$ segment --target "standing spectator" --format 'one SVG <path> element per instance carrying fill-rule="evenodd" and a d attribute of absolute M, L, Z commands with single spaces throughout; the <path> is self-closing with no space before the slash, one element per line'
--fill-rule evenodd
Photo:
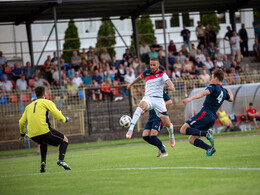
<path fill-rule="evenodd" d="M 80 66 L 81 62 L 81 58 L 82 57 L 78 56 L 78 52 L 77 51 L 73 51 L 73 56 L 71 58 L 71 64 L 72 68 L 73 68 L 77 71 Z"/>
<path fill-rule="evenodd" d="M 239 34 L 241 41 L 240 46 L 242 55 L 244 56 L 248 56 L 248 36 L 247 32 L 245 28 L 245 24 L 241 24 L 241 29 L 240 29 L 238 34 Z"/>
<path fill-rule="evenodd" d="M 154 47 L 154 51 L 159 52 L 160 48 L 160 46 L 157 42 L 157 40 L 154 40 L 152 46 L 153 49 Z"/>
<path fill-rule="evenodd" d="M 249 104 L 249 109 L 247 110 L 247 114 L 250 121 L 253 121 L 254 124 L 256 129 L 258 130 L 259 129 L 256 121 L 260 121 L 260 113 L 253 107 L 253 103 L 251 101 Z"/>
<path fill-rule="evenodd" d="M 140 47 L 140 52 L 142 60 L 142 62 L 145 62 L 145 64 L 148 60 L 148 55 L 151 51 L 149 46 L 143 41 L 142 42 L 142 43 Z"/>
<path fill-rule="evenodd" d="M 99 74 L 99 70 L 95 70 L 94 73 L 93 77 L 92 78 L 92 82 L 96 81 L 100 86 L 102 79 L 102 78 Z M 93 82 L 93 84 L 94 84 L 94 83 Z"/>
<path fill-rule="evenodd" d="M 100 59 L 103 60 L 103 59 L 109 63 L 111 62 L 111 58 L 109 54 L 109 52 L 108 54 L 106 47 L 105 49 L 104 47 L 103 52 L 100 56 Z"/>
<path fill-rule="evenodd" d="M 224 40 L 228 41 L 230 45 L 230 49 L 233 49 L 231 47 L 230 40 L 233 35 L 233 31 L 232 31 L 230 26 L 227 26 L 227 31 L 224 37 Z"/>
<path fill-rule="evenodd" d="M 173 53 L 174 54 L 178 53 L 177 52 L 176 46 L 173 41 L 174 40 L 170 40 L 169 46 L 168 47 L 168 51 Z"/>
<path fill-rule="evenodd" d="M 58 63 L 58 60 L 57 55 L 55 50 L 53 53 L 53 59 L 52 57 L 51 62 L 55 65 L 59 64 Z"/>
<path fill-rule="evenodd" d="M 230 42 L 232 49 L 232 60 L 234 60 L 236 56 L 236 60 L 238 62 L 240 62 L 240 43 L 241 41 L 239 36 L 237 36 L 237 34 L 234 30 L 233 35 L 230 40 Z"/>
<path fill-rule="evenodd" d="M 123 59 L 124 57 L 127 61 L 129 58 L 133 58 L 133 55 L 131 54 L 129 49 L 126 49 L 124 54 L 123 55 Z"/>
<path fill-rule="evenodd" d="M 24 67 L 23 72 L 25 76 L 27 81 L 30 79 L 34 79 L 33 78 L 35 74 L 35 70 L 34 67 L 32 67 L 30 62 L 28 60 L 26 63 L 26 67 Z"/>
<path fill-rule="evenodd" d="M 186 26 L 187 25 L 183 24 L 183 30 L 181 31 L 181 35 L 183 38 L 183 42 L 186 48 L 188 47 L 190 50 L 190 32 L 187 28 L 186 30 Z"/>
<path fill-rule="evenodd" d="M 0 51 L 0 65 L 5 65 L 7 61 L 5 55 L 4 57 L 2 51 Z"/>
<path fill-rule="evenodd" d="M 21 77 L 23 73 L 22 69 L 19 67 L 17 63 L 14 63 L 14 68 L 12 70 L 12 75 L 14 80 L 17 81 L 20 77 L 21 79 Z"/>
<path fill-rule="evenodd" d="M 151 51 L 148 55 L 149 58 L 156 57 L 154 58 L 158 58 L 158 53 L 155 48 L 152 47 Z"/>
<path fill-rule="evenodd" d="M 254 28 L 255 36 L 256 40 L 257 38 L 259 42 L 260 40 L 260 21 L 256 19 L 258 18 L 254 17 L 254 22 L 252 23 Z"/>
<path fill-rule="evenodd" d="M 162 55 L 162 51 L 159 51 L 158 55 L 158 59 L 160 64 L 160 67 L 165 70 L 166 68 L 166 58 Z"/>
<path fill-rule="evenodd" d="M 88 73 L 89 72 L 85 70 L 84 72 L 83 70 L 83 76 L 81 78 L 83 81 L 85 85 L 90 85 L 91 84 L 91 80 L 92 80 Z"/>
<path fill-rule="evenodd" d="M 214 45 L 216 45 L 216 40 L 217 42 L 216 35 L 215 31 L 213 31 L 211 26 L 209 25 L 207 25 L 207 29 L 206 36 L 207 45 L 209 45 L 211 41 L 212 43 L 213 41 Z"/>
<path fill-rule="evenodd" d="M 80 76 L 79 77 L 79 72 L 76 72 L 75 77 L 73 79 L 73 83 L 77 85 L 77 87 L 79 87 L 83 85 L 83 82 Z"/>
<path fill-rule="evenodd" d="M 197 38 L 199 42 L 199 47 L 201 44 L 205 44 L 205 31 L 203 27 L 204 26 L 202 26 L 200 21 L 197 22 L 198 26 L 196 28 L 196 32 L 195 30 Z"/>
<path fill-rule="evenodd" d="M 213 60 L 215 59 L 216 48 L 214 42 L 210 42 L 208 49 L 208 50 L 209 55 L 212 61 Z"/>
<path fill-rule="evenodd" d="M 184 62 L 186 58 L 186 56 L 181 53 L 183 52 L 179 51 L 177 57 L 176 55 L 176 59 L 178 59 L 182 65 L 183 63 L 184 65 Z"/>
<path fill-rule="evenodd" d="M 2 87 L 5 93 L 6 92 L 12 92 L 13 86 L 11 82 L 11 81 L 8 80 L 6 75 L 3 75 L 3 78 Z"/>
<path fill-rule="evenodd" d="M 197 50 L 195 57 L 196 60 L 198 57 L 203 64 L 206 60 L 206 56 L 205 58 L 204 54 L 202 54 L 200 50 Z"/>
<path fill-rule="evenodd" d="M 21 78 L 16 81 L 16 89 L 19 91 L 26 91 L 28 87 L 25 77 L 25 75 L 22 75 Z"/>
<path fill-rule="evenodd" d="M 254 56 L 256 56 L 257 59 L 260 60 L 260 45 L 258 39 L 255 39 L 255 42 L 253 46 L 253 50 Z"/>

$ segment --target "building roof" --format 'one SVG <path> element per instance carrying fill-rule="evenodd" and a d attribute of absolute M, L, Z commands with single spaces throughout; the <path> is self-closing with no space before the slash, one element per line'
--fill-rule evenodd
<path fill-rule="evenodd" d="M 53 20 L 53 10 L 52 8 L 56 6 L 57 14 L 58 19 L 90 18 L 104 17 L 119 16 L 123 18 L 126 18 L 130 16 L 138 16 L 142 14 L 161 14 L 161 0 L 11 0 L 7 1 L 3 0 L 0 4 L 1 9 L 0 14 L 0 22 L 8 22 L 14 23 L 17 25 L 25 22 L 26 21 L 32 22 L 36 20 L 38 21 L 47 20 Z M 197 12 L 195 11 L 203 12 L 216 11 L 223 12 L 227 10 L 235 10 L 245 8 L 260 8 L 260 0 L 185 0 L 164 0 L 165 4 L 165 13 L 176 13 Z"/>

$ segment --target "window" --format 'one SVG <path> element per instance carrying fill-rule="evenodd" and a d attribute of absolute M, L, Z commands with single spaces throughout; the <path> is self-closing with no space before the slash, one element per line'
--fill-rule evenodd
<path fill-rule="evenodd" d="M 225 13 L 220 13 L 222 14 L 217 14 L 218 19 L 220 23 L 226 23 L 226 20 Z"/>
<path fill-rule="evenodd" d="M 187 27 L 194 26 L 194 19 L 190 17 L 189 13 L 184 13 L 182 14 L 183 20 L 183 25 L 184 23 Z"/>
<path fill-rule="evenodd" d="M 235 22 L 237 23 L 241 23 L 241 12 L 239 11 L 240 12 L 235 12 Z"/>
<path fill-rule="evenodd" d="M 170 22 L 171 27 L 179 27 L 179 15 L 178 14 L 176 15 L 172 15 Z"/>
<path fill-rule="evenodd" d="M 155 20 L 155 28 L 158 29 L 163 29 L 163 20 Z M 165 28 L 167 28 L 167 25 L 165 20 Z"/>

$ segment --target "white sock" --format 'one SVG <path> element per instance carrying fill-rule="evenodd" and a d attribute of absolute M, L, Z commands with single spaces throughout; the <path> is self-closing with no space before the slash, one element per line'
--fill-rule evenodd
<path fill-rule="evenodd" d="M 138 106 L 133 116 L 129 130 L 133 130 L 136 123 L 140 117 L 141 114 L 143 110 L 139 107 Z"/>
<path fill-rule="evenodd" d="M 174 130 L 172 122 L 169 128 L 167 127 L 166 127 L 169 133 L 169 134 L 173 134 Z"/>

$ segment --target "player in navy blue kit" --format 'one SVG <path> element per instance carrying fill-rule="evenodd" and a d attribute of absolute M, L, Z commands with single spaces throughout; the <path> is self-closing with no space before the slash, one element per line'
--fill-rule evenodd
<path fill-rule="evenodd" d="M 157 136 L 159 132 L 160 132 L 164 125 L 161 119 L 157 116 L 155 111 L 154 110 L 150 110 L 149 113 L 149 117 L 148 121 L 145 126 L 142 136 L 144 140 L 150 144 L 155 146 L 158 148 L 158 152 L 157 157 L 164 157 L 168 156 L 168 154 L 165 150 L 165 146 L 163 145 L 161 141 Z M 167 107 L 172 104 L 172 101 L 165 91 L 163 91 L 163 98 L 165 102 L 166 107 Z"/>
<path fill-rule="evenodd" d="M 224 78 L 224 72 L 220 69 L 216 69 L 212 75 L 212 79 L 209 86 L 205 90 L 200 92 L 189 98 L 184 99 L 183 102 L 185 104 L 195 99 L 198 99 L 206 96 L 204 103 L 200 112 L 193 117 L 186 121 L 180 130 L 180 134 L 190 135 L 189 140 L 190 143 L 197 147 L 199 147 L 207 151 L 205 156 L 212 156 L 216 150 L 214 146 L 213 132 L 211 128 L 213 127 L 217 118 L 217 114 L 216 113 L 219 108 L 223 103 L 224 100 L 231 102 L 233 101 L 233 94 L 229 88 L 226 89 L 222 87 L 222 82 Z M 200 139 L 198 139 L 202 136 L 206 137 L 210 141 L 211 147 L 207 144 Z"/>

